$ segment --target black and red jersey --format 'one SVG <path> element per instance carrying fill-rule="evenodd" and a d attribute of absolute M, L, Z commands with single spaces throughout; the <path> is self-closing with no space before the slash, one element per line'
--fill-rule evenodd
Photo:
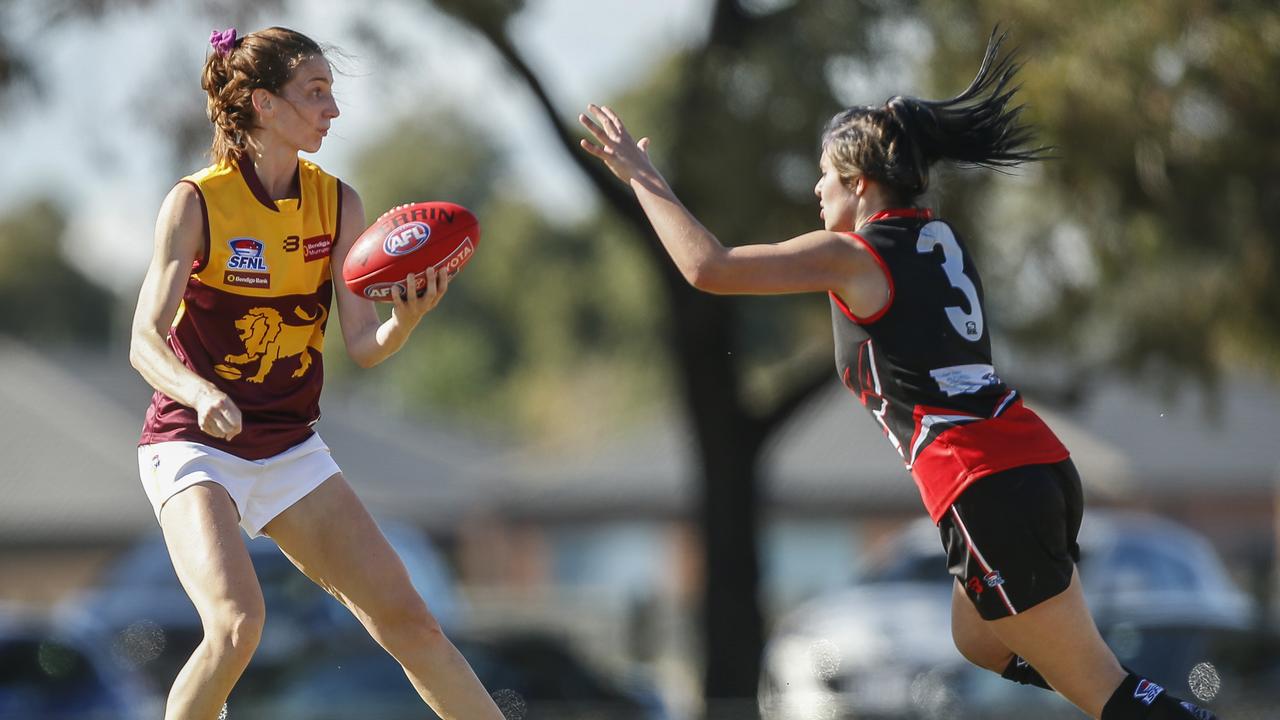
<path fill-rule="evenodd" d="M 866 247 L 881 265 L 890 285 L 887 305 L 872 317 L 857 318 L 836 293 L 831 293 L 836 362 L 842 381 L 870 411 L 910 470 L 931 518 L 936 522 L 964 489 L 982 476 L 1024 465 L 1059 462 L 1069 453 L 1040 417 L 1024 406 L 1018 393 L 1003 382 L 993 366 L 981 281 L 963 242 L 946 222 L 934 219 L 928 209 L 904 209 L 879 212 L 851 236 Z"/>

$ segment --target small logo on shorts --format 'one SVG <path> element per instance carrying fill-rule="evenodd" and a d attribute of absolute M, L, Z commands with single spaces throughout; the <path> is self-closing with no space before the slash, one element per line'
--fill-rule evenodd
<path fill-rule="evenodd" d="M 160 457 L 158 454 L 152 456 L 151 463 L 154 468 L 158 468 L 161 462 Z"/>
<path fill-rule="evenodd" d="M 982 580 L 987 587 L 994 588 L 1005 583 L 1005 581 L 998 570 L 993 570 L 985 575 Z"/>
<path fill-rule="evenodd" d="M 1150 706 L 1164 690 L 1164 688 L 1146 679 L 1141 679 L 1138 683 L 1133 693 L 1134 698 L 1146 706 Z"/>

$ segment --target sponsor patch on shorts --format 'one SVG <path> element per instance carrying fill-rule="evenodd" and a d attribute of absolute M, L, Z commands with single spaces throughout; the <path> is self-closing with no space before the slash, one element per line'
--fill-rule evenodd
<path fill-rule="evenodd" d="M 1164 690 L 1163 687 L 1146 679 L 1141 679 L 1138 683 L 1133 693 L 1134 698 L 1146 706 L 1150 706 Z"/>

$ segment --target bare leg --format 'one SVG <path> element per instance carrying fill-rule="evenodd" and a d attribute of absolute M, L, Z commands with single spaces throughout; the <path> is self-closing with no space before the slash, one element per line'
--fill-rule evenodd
<path fill-rule="evenodd" d="M 951 621 L 953 641 L 958 651 L 973 665 L 1001 674 L 1015 655 L 995 634 L 978 612 L 957 580 L 953 585 Z"/>
<path fill-rule="evenodd" d="M 165 720 L 215 720 L 257 647 L 265 616 L 263 596 L 247 551 L 240 535 L 238 513 L 226 491 L 214 483 L 201 483 L 181 491 L 167 502 L 161 512 L 160 522 L 177 575 L 199 613 L 204 631 L 204 638 L 178 675 L 168 697 Z"/>
<path fill-rule="evenodd" d="M 381 646 L 397 660 L 424 701 L 445 720 L 503 720 L 503 716 L 459 652 L 445 636 L 410 581 L 404 565 L 341 474 L 336 474 L 274 519 L 263 529 L 304 573 L 348 607 Z"/>
<path fill-rule="evenodd" d="M 1084 600 L 1077 570 L 1067 589 L 1058 595 L 1016 615 L 986 622 L 992 633 L 1005 647 L 1027 660 L 1061 694 L 1092 717 L 1099 718 L 1105 705 L 1127 674 L 1100 635 Z"/>

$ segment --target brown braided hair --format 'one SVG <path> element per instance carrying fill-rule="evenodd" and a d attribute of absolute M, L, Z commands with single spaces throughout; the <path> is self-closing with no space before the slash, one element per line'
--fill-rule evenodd
<path fill-rule="evenodd" d="M 311 57 L 324 57 L 324 51 L 316 42 L 301 33 L 281 27 L 271 27 L 236 39 L 227 52 L 211 50 L 203 68 L 201 86 L 208 93 L 207 114 L 213 125 L 213 136 L 210 155 L 216 163 L 234 164 L 246 153 L 248 132 L 258 126 L 252 103 L 252 92 L 259 87 L 277 95 L 291 78 L 296 67 Z"/>

